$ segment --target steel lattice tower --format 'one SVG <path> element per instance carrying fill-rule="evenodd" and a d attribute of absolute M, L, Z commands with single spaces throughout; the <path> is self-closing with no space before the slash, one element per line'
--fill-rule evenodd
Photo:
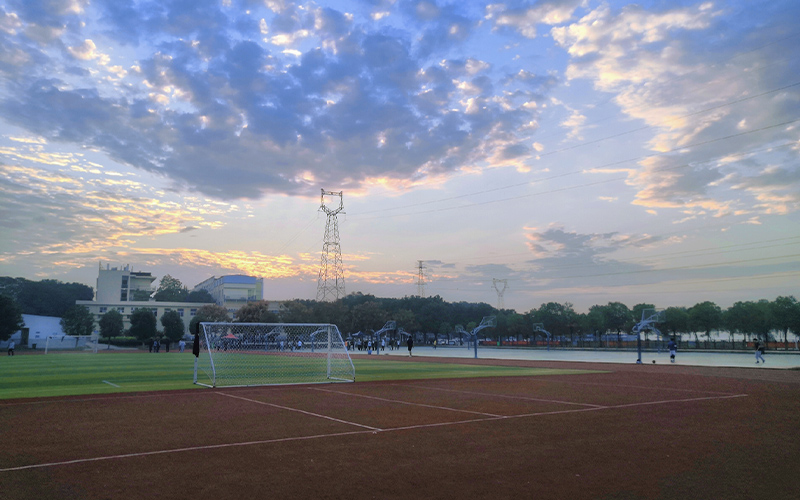
<path fill-rule="evenodd" d="M 319 210 L 323 211 L 327 214 L 327 218 L 318 280 L 317 301 L 336 300 L 345 296 L 345 286 L 339 236 L 337 214 L 344 213 L 342 192 L 325 191 L 321 189 L 321 205 Z M 335 209 L 328 208 L 325 204 L 325 195 L 339 196 L 339 206 Z"/>
<path fill-rule="evenodd" d="M 507 287 L 507 279 L 493 279 L 493 287 L 496 291 L 498 296 L 498 310 L 501 310 L 505 308 L 504 303 L 504 293 Z M 502 288 L 498 288 L 498 283 L 502 283 Z"/>
<path fill-rule="evenodd" d="M 420 260 L 418 262 L 418 282 L 417 280 L 418 296 L 423 297 L 425 296 L 425 292 L 424 288 L 425 284 L 425 280 L 424 269 L 425 271 L 424 261 Z"/>

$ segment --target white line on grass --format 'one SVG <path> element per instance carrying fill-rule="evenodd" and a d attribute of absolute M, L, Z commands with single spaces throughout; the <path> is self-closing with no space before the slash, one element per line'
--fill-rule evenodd
<path fill-rule="evenodd" d="M 121 387 L 120 386 L 105 380 L 102 381 L 102 382 L 117 388 Z"/>
<path fill-rule="evenodd" d="M 216 394 L 254 403 L 290 411 L 296 412 L 345 424 L 360 427 L 374 431 L 379 431 L 383 429 L 347 421 L 307 411 L 266 402 L 234 395 L 221 392 L 216 392 Z"/>
<path fill-rule="evenodd" d="M 459 421 L 417 425 L 383 429 L 372 428 L 358 424 L 351 424 L 375 430 L 355 431 L 307 436 L 290 437 L 256 441 L 199 446 L 97 457 L 39 464 L 27 465 L 0 469 L 0 473 L 59 466 L 164 454 L 217 449 L 244 446 L 258 445 L 336 437 L 419 429 L 493 421 L 562 414 L 589 412 L 649 405 L 736 398 L 749 396 L 746 393 L 736 395 L 660 401 L 627 404 L 614 406 L 543 412 L 506 416 L 498 416 Z M 216 393 L 223 395 L 258 403 L 316 416 L 340 422 L 349 423 L 340 420 L 303 411 L 221 393 Z"/>
<path fill-rule="evenodd" d="M 449 411 L 481 415 L 491 417 L 503 417 L 499 415 L 487 413 L 453 408 L 426 404 L 409 402 L 398 400 L 377 397 L 346 392 L 315 388 L 310 388 L 310 390 L 333 393 L 362 398 L 394 403 L 408 405 L 424 407 Z"/>

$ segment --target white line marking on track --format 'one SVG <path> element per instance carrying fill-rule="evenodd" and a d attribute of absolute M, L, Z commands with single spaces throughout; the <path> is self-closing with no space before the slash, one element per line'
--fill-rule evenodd
<path fill-rule="evenodd" d="M 579 403 L 566 401 L 545 399 L 522 396 L 517 396 L 497 394 L 477 392 L 475 391 L 466 391 L 451 389 L 411 385 L 391 384 L 403 387 L 409 387 L 421 389 L 434 390 L 446 392 L 453 392 L 458 393 L 492 397 L 524 400 L 531 401 L 555 403 L 569 405 L 573 405 L 594 408 L 604 408 L 607 406 L 584 403 Z"/>
<path fill-rule="evenodd" d="M 599 383 L 573 381 L 548 379 L 550 380 L 541 380 L 550 383 L 559 383 L 573 385 L 583 385 L 607 387 L 620 388 L 643 389 L 648 390 L 681 392 L 698 393 L 725 395 L 732 395 L 735 393 L 705 390 L 689 389 L 669 387 L 642 386 L 630 385 L 605 384 Z"/>
<path fill-rule="evenodd" d="M 372 433 L 377 431 L 354 431 L 338 433 L 282 438 L 247 442 L 231 443 L 180 448 L 133 453 L 99 457 L 88 458 L 57 462 L 29 465 L 0 469 L 0 473 L 56 466 L 94 462 L 156 455 L 194 451 L 218 449 L 234 447 L 278 443 L 290 441 L 298 441 L 323 438 L 346 436 Z"/>
<path fill-rule="evenodd" d="M 732 394 L 730 395 L 711 396 L 705 397 L 691 398 L 672 400 L 668 400 L 645 402 L 633 403 L 609 406 L 608 409 L 653 405 L 672 403 L 688 402 L 710 400 L 739 398 L 744 397 L 748 397 L 748 394 Z"/>
<path fill-rule="evenodd" d="M 216 394 L 254 403 L 264 405 L 289 411 L 301 413 L 307 415 L 325 419 L 349 425 L 360 427 L 374 431 L 381 431 L 382 429 L 335 418 L 307 411 L 275 404 L 225 393 L 220 392 L 216 392 Z"/>
<path fill-rule="evenodd" d="M 434 423 L 383 429 L 379 429 L 283 438 L 255 441 L 209 445 L 107 456 L 79 459 L 57 462 L 27 465 L 0 469 L 0 473 L 41 468 L 94 462 L 129 458 L 174 453 L 218 449 L 242 446 L 248 446 L 346 436 L 428 428 L 503 420 L 508 420 L 529 417 L 574 413 L 589 412 L 649 405 L 698 401 L 747 397 L 747 393 L 738 395 L 710 397 L 675 400 L 668 400 L 627 404 L 614 406 L 545 412 L 507 416 L 499 416 L 451 422 Z M 217 393 L 244 400 L 317 416 L 335 421 L 344 422 L 339 420 L 303 411 L 225 394 Z"/>
<path fill-rule="evenodd" d="M 356 397 L 400 404 L 424 407 L 449 411 L 481 415 L 491 417 L 503 417 L 503 415 L 492 414 L 488 413 L 438 406 L 419 403 L 408 402 L 400 400 L 389 399 L 346 392 L 315 388 L 311 388 L 310 390 L 339 394 Z"/>
<path fill-rule="evenodd" d="M 119 388 L 120 386 L 118 385 L 105 380 L 102 381 L 102 382 L 112 386 L 115 387 Z"/>

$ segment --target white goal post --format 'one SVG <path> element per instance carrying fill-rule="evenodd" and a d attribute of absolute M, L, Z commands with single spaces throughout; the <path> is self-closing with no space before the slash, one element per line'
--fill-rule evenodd
<path fill-rule="evenodd" d="M 56 352 L 88 352 L 97 353 L 97 348 L 99 337 L 96 335 L 83 335 L 79 336 L 63 335 L 51 335 L 46 337 L 44 354 Z"/>
<path fill-rule="evenodd" d="M 343 382 L 353 382 L 355 378 L 355 369 L 338 328 L 331 324 L 243 323 L 205 323 L 200 323 L 199 339 L 200 346 L 195 368 L 194 383 L 209 387 L 225 387 Z"/>

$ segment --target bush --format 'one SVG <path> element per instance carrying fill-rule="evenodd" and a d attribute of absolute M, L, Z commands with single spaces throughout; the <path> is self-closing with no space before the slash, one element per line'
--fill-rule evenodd
<path fill-rule="evenodd" d="M 115 346 L 122 347 L 138 347 L 142 345 L 142 341 L 139 340 L 135 337 L 127 336 L 122 336 L 118 337 L 113 337 L 111 340 L 111 344 Z M 108 338 L 101 338 L 100 342 L 102 346 L 103 345 L 108 345 Z M 102 347 L 99 348 L 102 349 Z"/>

